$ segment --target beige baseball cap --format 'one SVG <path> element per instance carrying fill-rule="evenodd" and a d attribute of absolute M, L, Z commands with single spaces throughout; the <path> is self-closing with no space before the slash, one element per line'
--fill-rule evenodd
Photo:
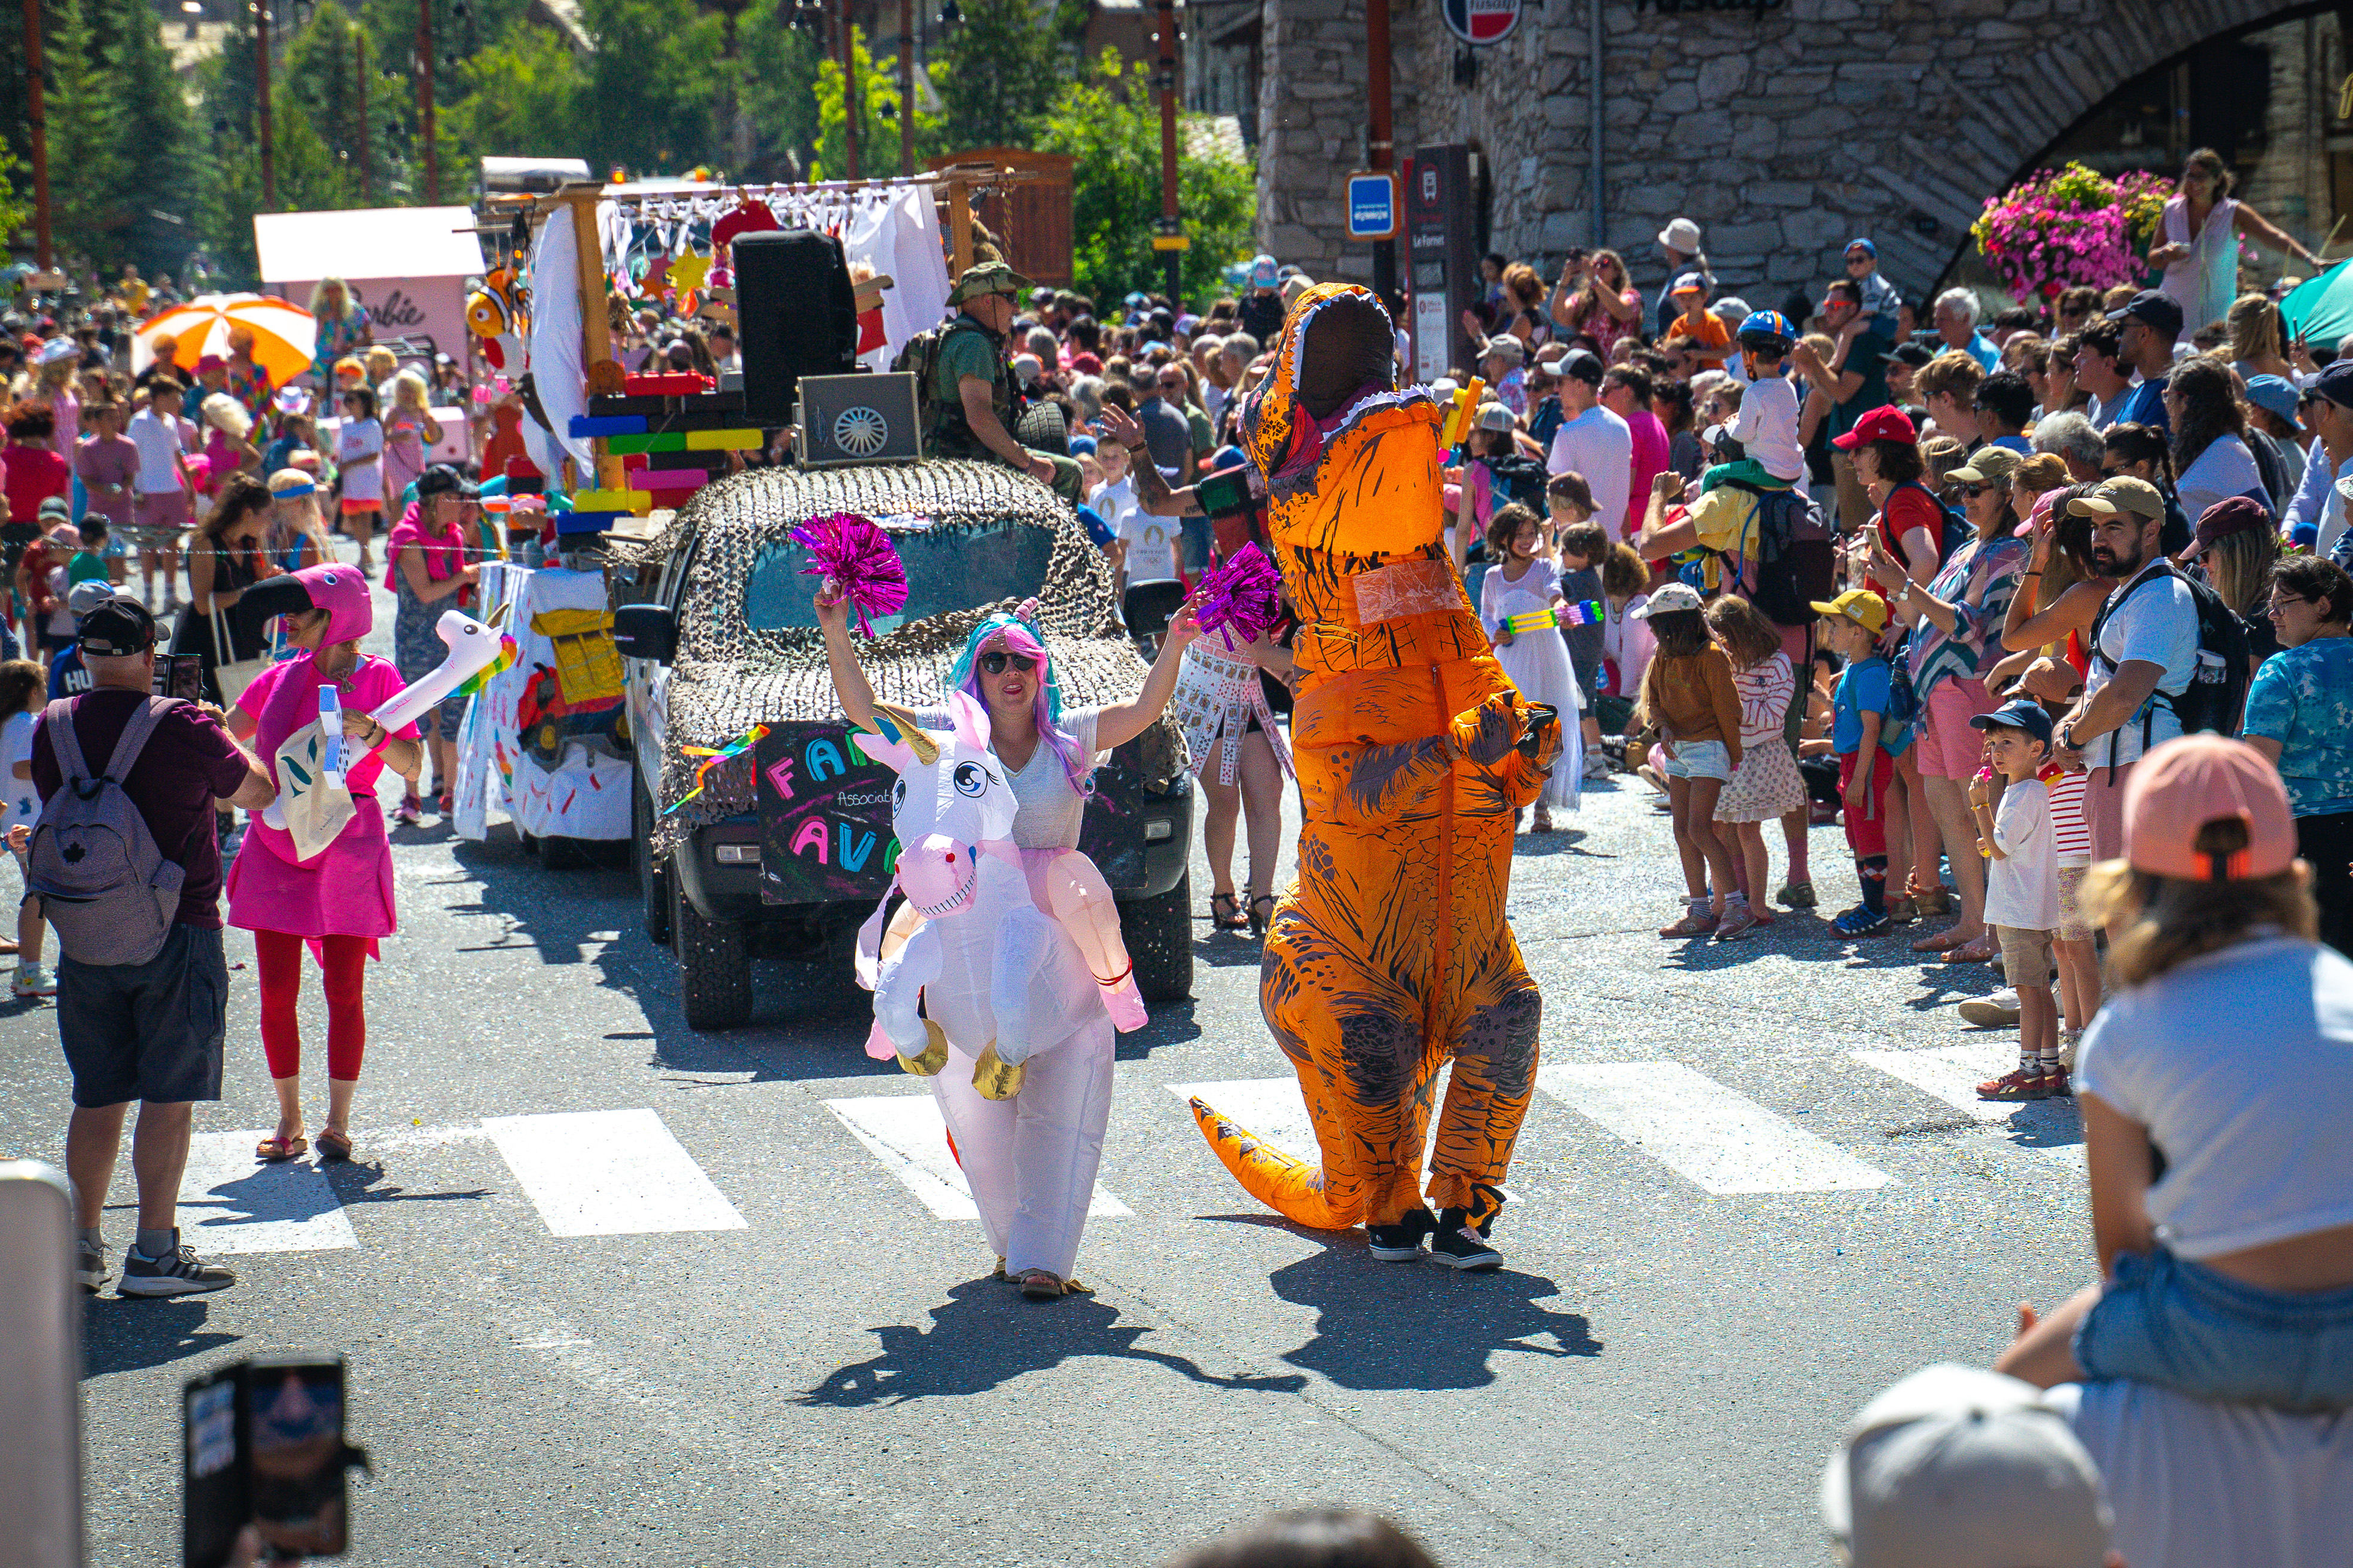
<path fill-rule="evenodd" d="M 1830 1457 L 1820 1490 L 1822 1517 L 1841 1561 L 1853 1568 L 2102 1568 L 2110 1546 L 2112 1518 L 2095 1466 L 2063 1415 L 2032 1385 L 2000 1373 L 1944 1363 L 1913 1373 L 1871 1401 L 1849 1426 L 1844 1441 Z"/>

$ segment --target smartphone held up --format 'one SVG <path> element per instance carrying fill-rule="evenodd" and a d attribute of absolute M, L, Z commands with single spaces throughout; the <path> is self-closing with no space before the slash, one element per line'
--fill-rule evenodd
<path fill-rule="evenodd" d="M 345 1442 L 345 1366 L 342 1357 L 295 1352 L 259 1356 L 226 1366 L 186 1384 L 184 1395 L 184 1563 L 190 1568 L 218 1568 L 231 1562 L 238 1535 L 248 1524 L 254 1526 L 267 1552 L 277 1558 L 338 1555 L 348 1548 L 347 1468 L 366 1464 L 364 1455 Z"/>

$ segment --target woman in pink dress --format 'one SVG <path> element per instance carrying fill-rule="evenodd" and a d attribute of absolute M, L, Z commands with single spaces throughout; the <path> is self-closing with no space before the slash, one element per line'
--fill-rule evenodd
<path fill-rule="evenodd" d="M 248 592 L 247 615 L 286 616 L 286 636 L 299 655 L 265 670 L 246 690 L 230 717 L 231 733 L 248 739 L 274 773 L 279 747 L 319 716 L 321 688 L 334 687 L 343 716 L 345 780 L 355 810 L 336 837 L 312 858 L 302 860 L 290 833 L 254 816 L 227 880 L 228 924 L 254 932 L 264 1048 L 280 1109 L 277 1129 L 256 1148 L 262 1161 L 287 1160 L 305 1152 L 297 1007 L 303 949 L 308 944 L 322 968 L 328 1018 L 329 1113 L 316 1141 L 323 1158 L 351 1158 L 350 1115 L 365 1042 L 363 966 L 376 954 L 376 940 L 396 930 L 392 862 L 375 786 L 385 767 L 413 780 L 422 752 L 414 723 L 389 734 L 367 717 L 406 685 L 388 661 L 359 652 L 358 643 L 373 627 L 366 579 L 353 567 L 329 563 L 275 578 Z"/>

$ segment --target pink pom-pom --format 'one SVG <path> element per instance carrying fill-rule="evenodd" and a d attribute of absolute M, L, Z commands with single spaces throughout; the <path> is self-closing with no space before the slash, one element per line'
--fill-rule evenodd
<path fill-rule="evenodd" d="M 1248 543 L 1227 561 L 1204 574 L 1194 599 L 1195 620 L 1203 634 L 1215 631 L 1220 634 L 1229 653 L 1236 650 L 1235 633 L 1246 643 L 1259 638 L 1273 626 L 1280 614 L 1281 576 L 1276 567 L 1255 543 Z"/>
<path fill-rule="evenodd" d="M 871 639 L 874 637 L 867 617 L 892 614 L 903 607 L 910 595 L 903 567 L 887 533 L 871 520 L 853 514 L 835 513 L 814 519 L 792 531 L 791 537 L 807 549 L 812 564 L 802 568 L 803 574 L 822 574 L 828 587 L 858 613 L 860 630 Z"/>

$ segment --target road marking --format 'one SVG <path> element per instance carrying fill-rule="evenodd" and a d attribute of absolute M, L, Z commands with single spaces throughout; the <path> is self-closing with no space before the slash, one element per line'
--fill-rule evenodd
<path fill-rule="evenodd" d="M 1234 1124 L 1311 1165 L 1321 1162 L 1320 1145 L 1296 1076 L 1282 1078 L 1214 1081 L 1165 1086 L 1181 1100 L 1199 1099 Z M 1433 1110 L 1424 1150 L 1424 1169 L 1431 1163 L 1438 1135 L 1437 1109 L 1442 1105 L 1451 1068 L 1443 1068 L 1429 1091 Z"/>
<path fill-rule="evenodd" d="M 2081 1120 L 2071 1098 L 2021 1102 L 1981 1100 L 1975 1085 L 2013 1068 L 2019 1061 L 2015 1046 L 1998 1037 L 1953 1047 L 1922 1050 L 1874 1050 L 1852 1052 L 1852 1059 L 1892 1076 L 1984 1123 L 2003 1126 L 2035 1141 L 2020 1145 L 2034 1152 L 2063 1158 L 2081 1146 Z"/>
<path fill-rule="evenodd" d="M 255 1145 L 269 1130 L 194 1134 L 177 1202 L 184 1239 L 201 1254 L 293 1252 L 357 1247 L 359 1242 L 324 1173 L 308 1159 L 264 1164 L 254 1158 Z"/>
<path fill-rule="evenodd" d="M 744 1221 L 652 1110 L 543 1114 L 485 1119 L 481 1126 L 537 1208 L 553 1236 L 572 1237 L 747 1228 Z"/>
<path fill-rule="evenodd" d="M 1540 1068 L 1538 1084 L 1546 1093 L 1714 1194 L 1868 1190 L 1890 1184 L 1892 1177 L 1687 1066 L 1671 1060 L 1607 1064 L 1576 1063 Z"/>
<path fill-rule="evenodd" d="M 928 1093 L 826 1100 L 823 1103 L 897 1180 L 941 1220 L 976 1220 L 980 1216 L 964 1173 L 950 1152 L 943 1117 L 934 1098 Z M 1134 1212 L 1098 1182 L 1090 1199 L 1089 1218 L 1128 1217 Z"/>

